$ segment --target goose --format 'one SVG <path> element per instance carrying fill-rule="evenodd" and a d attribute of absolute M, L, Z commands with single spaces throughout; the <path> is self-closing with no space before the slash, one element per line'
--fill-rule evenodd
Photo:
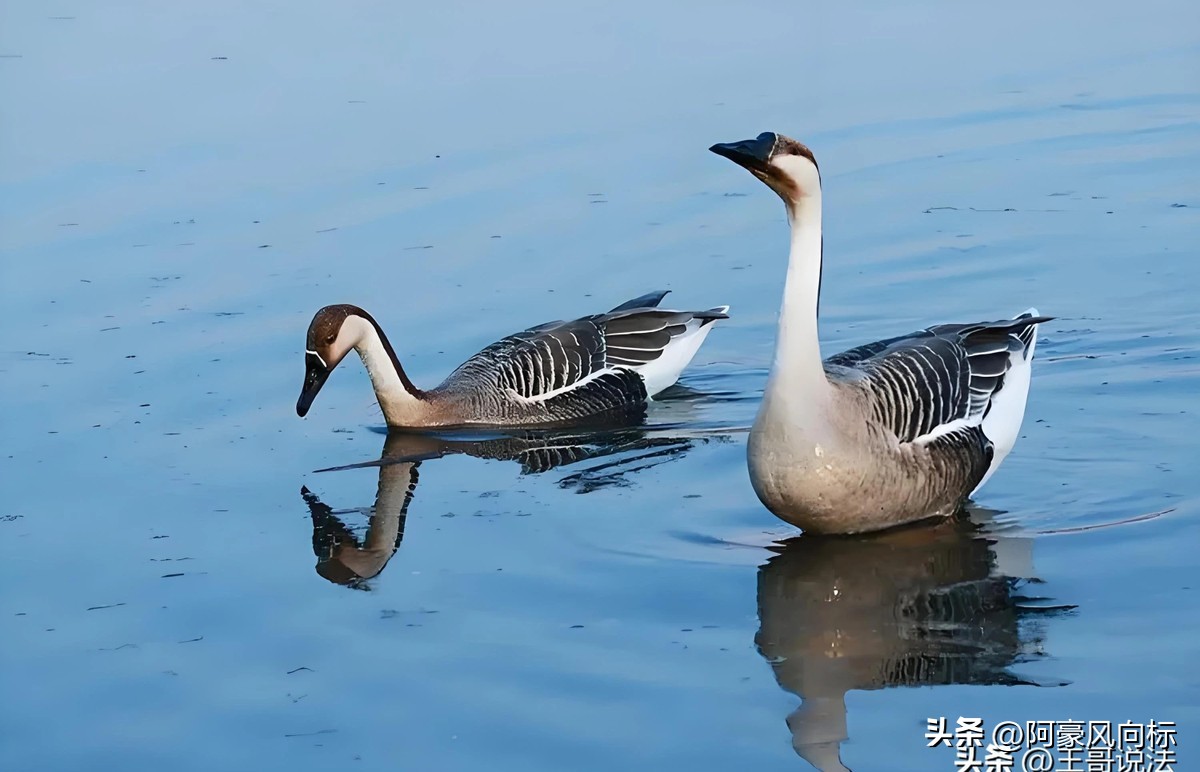
<path fill-rule="evenodd" d="M 713 145 L 709 150 L 744 167 L 783 199 L 791 231 L 791 245 L 774 358 L 760 407 L 747 440 L 748 469 L 753 487 L 763 504 L 779 518 L 808 532 L 845 534 L 880 530 L 921 520 L 954 514 L 989 479 L 1015 444 L 1024 414 L 1039 323 L 1051 320 L 1033 308 L 1011 319 L 963 324 L 944 324 L 855 348 L 821 360 L 817 321 L 822 262 L 822 201 L 820 173 L 812 150 L 794 139 L 767 131 L 753 139 Z"/>
<path fill-rule="evenodd" d="M 595 422 L 626 422 L 643 416 L 648 400 L 674 384 L 718 319 L 728 318 L 728 305 L 701 311 L 673 311 L 658 308 L 667 291 L 656 291 L 630 300 L 606 312 L 568 321 L 549 322 L 506 337 L 470 357 L 438 386 L 428 391 L 417 388 L 406 374 L 379 323 L 362 308 L 344 303 L 318 309 L 308 328 L 305 354 L 306 372 L 296 411 L 303 418 L 330 374 L 350 351 L 357 351 L 367 370 L 388 428 L 465 427 L 471 426 L 510 427 L 562 426 Z"/>

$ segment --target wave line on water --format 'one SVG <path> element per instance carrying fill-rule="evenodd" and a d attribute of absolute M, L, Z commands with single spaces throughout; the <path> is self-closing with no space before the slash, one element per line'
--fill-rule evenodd
<path fill-rule="evenodd" d="M 1065 528 L 1036 531 L 1035 535 L 1061 535 L 1085 532 L 1094 530 L 1143 522 L 1155 519 L 1175 511 L 1175 507 L 1141 514 L 1118 520 L 1110 521 L 1103 523 L 1084 525 Z"/>

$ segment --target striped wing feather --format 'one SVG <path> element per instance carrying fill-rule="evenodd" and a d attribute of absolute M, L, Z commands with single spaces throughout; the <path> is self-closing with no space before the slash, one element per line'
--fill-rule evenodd
<path fill-rule="evenodd" d="M 489 346 L 470 358 L 447 378 L 445 386 L 461 384 L 510 392 L 524 399 L 543 398 L 569 388 L 608 369 L 605 359 L 603 333 L 593 316 L 573 321 L 550 323 L 511 335 Z"/>
<path fill-rule="evenodd" d="M 644 384 L 633 370 L 658 358 L 675 337 L 687 331 L 689 322 L 726 318 L 722 311 L 688 312 L 666 311 L 656 308 L 667 292 L 654 292 L 626 302 L 609 312 L 569 321 L 550 322 L 509 336 L 487 347 L 469 359 L 448 377 L 440 388 L 498 389 L 526 400 L 549 400 L 557 398 L 643 401 L 646 396 Z"/>
<path fill-rule="evenodd" d="M 1002 387 L 1014 354 L 1022 355 L 1032 339 L 1035 325 L 1050 318 L 1024 316 L 1014 319 L 972 324 L 940 325 L 908 335 L 859 347 L 829 358 L 826 362 L 835 377 L 839 368 L 851 368 L 865 378 L 874 419 L 892 431 L 901 442 L 928 441 L 946 434 L 979 426 L 990 407 L 993 398 Z"/>
<path fill-rule="evenodd" d="M 664 351 L 674 338 L 686 332 L 688 323 L 697 317 L 695 313 L 651 310 L 643 310 L 616 316 L 610 316 L 602 322 L 608 363 L 613 366 L 637 367 L 656 360 Z"/>

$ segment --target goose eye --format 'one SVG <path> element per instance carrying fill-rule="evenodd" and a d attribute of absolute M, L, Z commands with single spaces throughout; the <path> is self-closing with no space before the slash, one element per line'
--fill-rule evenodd
<path fill-rule="evenodd" d="M 332 336 L 328 336 L 325 340 L 326 345 L 332 345 L 335 341 L 336 340 L 336 336 L 334 335 L 330 335 Z"/>

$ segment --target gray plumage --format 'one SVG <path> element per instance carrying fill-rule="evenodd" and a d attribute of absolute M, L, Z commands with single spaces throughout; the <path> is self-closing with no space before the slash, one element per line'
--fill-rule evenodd
<path fill-rule="evenodd" d="M 455 402 L 465 400 L 476 405 L 475 411 L 499 417 L 503 424 L 572 422 L 590 416 L 620 419 L 641 416 L 649 395 L 646 383 L 636 370 L 660 358 L 671 343 L 688 332 L 727 317 L 724 307 L 700 311 L 670 311 L 657 308 L 667 291 L 650 293 L 623 303 L 608 312 L 569 321 L 553 321 L 508 336 L 478 352 L 447 377 L 429 396 L 441 395 Z"/>
<path fill-rule="evenodd" d="M 889 429 L 900 442 L 913 442 L 957 421 L 973 422 L 986 416 L 993 398 L 1002 387 L 1014 353 L 1022 358 L 1033 339 L 1035 325 L 1053 318 L 1026 313 L 1012 319 L 966 324 L 939 325 L 906 335 L 861 346 L 826 359 L 826 373 L 832 382 L 847 381 L 862 384 L 870 400 L 874 419 Z"/>

